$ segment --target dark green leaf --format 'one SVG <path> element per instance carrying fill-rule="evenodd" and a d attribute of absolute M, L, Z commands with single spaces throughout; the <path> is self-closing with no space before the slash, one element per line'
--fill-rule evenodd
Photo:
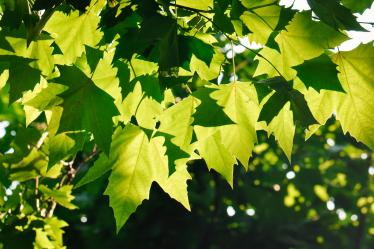
<path fill-rule="evenodd" d="M 356 18 L 349 9 L 340 4 L 340 0 L 308 0 L 308 3 L 317 16 L 325 23 L 329 25 L 337 30 L 341 28 L 348 30 L 365 31 L 365 29 L 358 23 Z"/>
<path fill-rule="evenodd" d="M 193 116 L 194 120 L 193 125 L 197 125 L 209 127 L 209 126 L 213 127 L 218 126 L 229 124 L 233 124 L 232 120 L 226 115 L 221 106 L 219 106 L 215 100 L 211 98 L 210 94 L 214 92 L 216 89 L 208 88 L 202 88 L 192 94 L 193 96 L 200 100 L 201 100 L 201 104 L 197 107 L 196 111 Z"/>
<path fill-rule="evenodd" d="M 87 77 L 84 73 L 74 66 L 60 66 L 59 69 L 61 76 L 54 81 L 70 87 L 67 91 L 60 95 L 64 100 L 62 106 L 64 109 L 62 114 L 61 121 L 58 132 L 87 130 L 93 133 L 95 141 L 104 152 L 108 154 L 111 140 L 111 135 L 113 131 L 113 124 L 112 117 L 120 113 L 115 106 L 113 98 L 94 84 L 91 79 Z"/>
<path fill-rule="evenodd" d="M 21 57 L 10 55 L 0 56 L 0 73 L 5 69 L 9 69 L 9 75 L 8 82 L 10 86 L 9 97 L 10 103 L 12 103 L 18 99 L 22 97 L 22 93 L 28 90 L 33 90 L 35 86 L 40 80 L 40 76 L 41 72 L 38 70 L 33 68 L 28 64 L 34 60 Z"/>
<path fill-rule="evenodd" d="M 294 67 L 297 72 L 298 77 L 300 78 L 307 87 L 311 87 L 318 91 L 324 89 L 344 92 L 340 82 L 337 76 L 339 72 L 336 68 L 337 67 L 326 54 L 322 54 L 322 55 L 316 58 L 306 61 L 302 64 Z"/>

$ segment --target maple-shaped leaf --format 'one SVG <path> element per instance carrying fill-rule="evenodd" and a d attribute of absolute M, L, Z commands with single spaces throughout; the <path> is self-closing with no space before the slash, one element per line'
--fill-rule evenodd
<path fill-rule="evenodd" d="M 295 66 L 301 64 L 304 60 L 308 60 L 317 57 L 323 53 L 325 49 L 331 48 L 335 47 L 347 39 L 348 37 L 321 22 L 312 21 L 310 12 L 303 12 L 295 15 L 291 22 L 286 26 L 286 30 L 281 31 L 279 35 L 275 39 L 279 46 L 284 64 L 290 66 Z"/>
<path fill-rule="evenodd" d="M 176 164 L 175 168 L 175 172 L 170 175 L 165 181 L 159 183 L 159 184 L 165 192 L 169 194 L 170 197 L 176 200 L 183 205 L 186 209 L 190 211 L 190 207 L 188 195 L 188 190 L 187 181 L 192 178 L 187 169 L 187 162 L 191 158 L 182 158 L 174 162 Z"/>
<path fill-rule="evenodd" d="M 244 14 L 240 17 L 243 22 L 248 28 L 252 32 L 248 36 L 250 41 L 253 41 L 262 44 L 266 44 L 268 39 L 277 26 L 280 16 L 281 11 L 281 7 L 276 5 L 271 5 L 263 7 L 254 9 L 254 10 L 244 12 Z M 256 4 L 248 4 L 248 7 L 252 7 L 252 5 L 256 6 Z M 249 2 L 251 1 L 246 1 Z"/>
<path fill-rule="evenodd" d="M 193 116 L 194 120 L 193 124 L 207 127 L 212 126 L 218 126 L 228 124 L 233 124 L 232 120 L 223 112 L 223 108 L 217 104 L 217 102 L 209 95 L 216 90 L 212 88 L 205 88 L 207 87 L 199 89 L 192 94 L 193 96 L 201 101 L 200 105 L 197 107 L 196 111 Z"/>
<path fill-rule="evenodd" d="M 290 103 L 286 103 L 279 112 L 272 120 L 269 124 L 267 129 L 268 135 L 273 134 L 279 145 L 282 149 L 290 162 L 291 162 L 291 157 L 295 132 L 295 125 L 293 119 L 293 113 L 290 109 Z"/>
<path fill-rule="evenodd" d="M 56 61 L 60 64 L 66 64 L 74 62 L 77 57 L 81 56 L 85 49 L 85 45 L 94 47 L 98 44 L 102 37 L 102 34 L 98 28 L 100 20 L 99 16 L 92 10 L 87 11 L 81 15 L 78 10 L 66 14 L 60 11 L 56 11 L 48 21 L 44 29 L 46 31 L 55 39 L 55 42 L 63 53 L 63 55 L 56 55 Z"/>
<path fill-rule="evenodd" d="M 255 127 L 260 110 L 257 101 L 257 96 L 254 87 L 247 82 L 235 82 L 228 84 L 219 86 L 218 89 L 211 94 L 212 98 L 216 100 L 218 105 L 223 107 L 224 111 L 235 124 L 225 125 L 218 128 L 221 134 L 222 142 L 229 152 L 237 158 L 245 168 L 247 168 L 249 159 L 252 153 L 252 149 L 257 141 L 257 137 Z"/>
<path fill-rule="evenodd" d="M 231 187 L 233 187 L 233 178 L 234 166 L 236 162 L 236 158 L 231 154 L 225 146 L 220 131 L 216 128 L 198 126 L 193 127 L 197 137 L 197 148 L 201 157 L 204 159 L 209 169 L 213 169 L 224 177 Z"/>
<path fill-rule="evenodd" d="M 289 65 L 287 60 L 282 60 L 284 59 L 283 55 L 278 52 L 277 50 L 266 47 L 259 52 L 260 56 L 256 56 L 255 59 L 259 61 L 258 65 L 254 74 L 254 77 L 262 75 L 268 75 L 268 77 L 279 77 L 280 72 L 284 78 L 289 81 L 295 78 L 297 73 L 293 68 Z M 272 61 L 272 66 L 267 60 Z M 265 58 L 268 60 L 263 59 Z"/>
<path fill-rule="evenodd" d="M 167 109 L 161 114 L 160 119 L 160 126 L 158 130 L 160 132 L 169 134 L 173 136 L 172 142 L 176 145 L 182 148 L 187 148 L 191 141 L 193 129 L 192 124 L 194 120 L 193 115 L 200 104 L 199 100 L 191 96 L 178 103 L 171 107 Z"/>
<path fill-rule="evenodd" d="M 174 173 L 176 165 L 175 166 L 175 161 L 182 158 L 188 158 L 190 154 L 186 153 L 188 149 L 192 140 L 193 133 L 193 129 L 192 124 L 194 119 L 193 115 L 196 111 L 196 109 L 200 102 L 199 100 L 191 96 L 172 106 L 167 109 L 159 116 L 160 126 L 157 131 L 156 135 L 162 135 L 166 138 L 165 145 L 167 149 L 167 154 L 169 158 L 169 174 Z"/>
<path fill-rule="evenodd" d="M 42 111 L 50 109 L 54 106 L 61 104 L 63 101 L 62 97 L 57 96 L 67 90 L 67 87 L 63 85 L 53 83 L 49 83 L 46 87 L 41 90 L 36 96 L 29 100 L 25 102 L 25 105 L 31 106 L 39 110 L 40 111 Z"/>
<path fill-rule="evenodd" d="M 340 28 L 347 30 L 365 31 L 361 25 L 357 21 L 356 17 L 352 14 L 351 10 L 342 5 L 339 0 L 307 0 L 309 5 L 312 9 L 315 14 L 325 23 L 337 30 Z M 359 2 L 361 1 L 356 1 Z"/>
<path fill-rule="evenodd" d="M 99 158 L 86 174 L 75 186 L 80 187 L 97 179 L 112 169 L 109 179 L 109 183 L 104 193 L 109 196 L 110 204 L 113 209 L 118 231 L 125 223 L 130 216 L 142 202 L 144 200 L 148 199 L 152 183 L 157 182 L 164 190 L 168 194 L 187 208 L 190 209 L 187 193 L 187 186 L 186 182 L 191 178 L 187 170 L 186 162 L 190 159 L 181 159 L 176 162 L 176 171 L 168 177 L 168 158 L 165 154 L 167 149 L 163 146 L 164 138 L 160 136 L 149 139 L 142 129 L 136 126 L 130 124 L 123 128 L 118 128 L 113 135 L 109 158 L 102 154 Z"/>
<path fill-rule="evenodd" d="M 344 91 L 337 76 L 338 72 L 336 68 L 338 66 L 332 62 L 328 55 L 323 54 L 320 56 L 306 61 L 302 64 L 294 67 L 297 71 L 297 75 L 307 87 L 311 87 L 318 91 L 322 89 L 332 90 L 337 91 Z"/>
<path fill-rule="evenodd" d="M 374 86 L 373 82 L 374 76 L 374 48 L 371 43 L 366 45 L 361 45 L 353 51 L 345 52 L 340 52 L 333 57 L 334 62 L 337 64 L 340 72 L 339 78 L 345 91 L 348 94 L 341 95 L 339 102 L 336 115 L 342 126 L 343 132 L 348 132 L 359 141 L 361 141 L 373 150 L 374 148 L 374 92 Z"/>
<path fill-rule="evenodd" d="M 109 154 L 110 143 L 113 130 L 113 124 L 112 117 L 118 115 L 119 113 L 114 103 L 114 99 L 108 94 L 95 85 L 91 78 L 90 78 L 75 66 L 59 66 L 60 77 L 54 80 L 56 82 L 67 86 L 70 88 L 60 95 L 65 101 L 60 105 L 63 107 L 63 111 L 58 132 L 87 130 L 93 133 L 95 141 L 99 147 Z"/>
<path fill-rule="evenodd" d="M 29 64 L 34 60 L 25 58 L 12 55 L 5 55 L 0 57 L 0 72 L 8 68 L 9 72 L 8 82 L 10 86 L 9 95 L 9 100 L 11 104 L 18 99 L 22 97 L 23 92 L 34 89 L 36 85 L 40 80 L 40 76 L 41 72 L 34 68 L 32 68 Z"/>
<path fill-rule="evenodd" d="M 54 69 L 54 61 L 52 44 L 54 39 L 42 33 L 38 38 L 28 43 L 26 38 L 22 38 L 25 34 L 26 30 L 21 29 L 11 32 L 0 32 L 0 36 L 4 34 L 6 41 L 11 45 L 12 51 L 1 52 L 2 54 L 13 55 L 26 58 L 32 59 L 29 64 L 32 67 L 41 71 L 44 76 L 49 76 Z M 0 42 L 1 45 L 1 39 Z"/>
<path fill-rule="evenodd" d="M 310 125 L 318 123 L 317 122 L 310 110 L 305 99 L 304 95 L 297 90 L 291 88 L 290 83 L 279 77 L 271 80 L 269 86 L 273 88 L 275 91 L 267 100 L 263 106 L 260 113 L 258 121 L 265 121 L 269 124 L 285 105 L 286 103 L 290 102 L 290 107 L 293 113 L 294 122 L 299 124 L 306 128 Z"/>
<path fill-rule="evenodd" d="M 148 199 L 151 186 L 153 181 L 163 181 L 168 175 L 168 169 L 167 158 L 165 155 L 165 149 L 162 145 L 164 140 L 160 137 L 149 140 L 144 132 L 137 127 L 129 125 L 123 130 L 119 130 L 116 137 L 113 140 L 112 148 L 116 148 L 111 153 L 108 164 L 112 165 L 112 170 L 107 188 L 104 193 L 109 196 L 110 205 L 113 209 L 118 231 L 122 227 L 129 217 L 136 209 L 140 205 L 143 200 Z"/>
<path fill-rule="evenodd" d="M 373 97 L 374 91 L 372 80 L 374 76 L 374 49 L 370 43 L 366 45 L 361 45 L 357 48 L 351 51 L 338 53 L 333 56 L 333 60 L 338 66 L 340 72 L 338 76 L 345 93 L 325 90 L 323 90 L 319 93 L 309 88 L 304 94 L 312 112 L 320 124 L 324 124 L 335 112 L 336 118 L 341 124 L 343 131 L 349 134 L 366 145 L 370 148 L 374 148 L 374 131 L 373 126 L 374 118 L 374 101 Z"/>

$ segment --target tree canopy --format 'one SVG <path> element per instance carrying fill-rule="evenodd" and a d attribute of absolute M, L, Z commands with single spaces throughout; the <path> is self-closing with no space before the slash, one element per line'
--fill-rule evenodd
<path fill-rule="evenodd" d="M 348 51 L 340 51 L 339 45 L 350 39 L 347 31 L 365 32 L 365 25 L 357 20 L 355 13 L 362 13 L 373 5 L 373 0 L 307 0 L 311 10 L 299 11 L 273 0 L 109 0 L 76 1 L 68 0 L 1 0 L 0 5 L 0 125 L 4 131 L 0 136 L 0 232 L 0 248 L 14 248 L 13 236 L 31 235 L 32 239 L 24 248 L 64 248 L 63 234 L 68 224 L 66 210 L 74 214 L 77 208 L 86 209 L 83 198 L 90 194 L 108 196 L 118 234 L 143 201 L 153 197 L 164 198 L 165 193 L 189 211 L 192 205 L 209 207 L 214 200 L 213 214 L 225 213 L 227 209 L 217 208 L 221 202 L 235 210 L 241 209 L 248 216 L 262 215 L 264 223 L 258 220 L 256 226 L 268 231 L 279 222 L 277 214 L 293 220 L 309 220 L 323 232 L 309 243 L 296 240 L 271 244 L 262 248 L 317 248 L 318 244 L 326 243 L 325 248 L 334 248 L 332 228 L 322 228 L 324 224 L 332 224 L 348 233 L 357 226 L 358 236 L 351 241 L 339 240 L 342 248 L 370 248 L 374 234 L 373 164 L 374 132 L 374 46 L 372 41 Z M 338 217 L 350 215 L 350 221 L 327 223 L 328 211 L 335 210 L 336 204 Z M 235 201 L 227 201 L 231 188 L 240 193 Z M 231 228 L 252 231 L 238 220 Z M 191 248 L 216 248 L 205 245 L 191 244 Z M 214 182 L 205 171 L 205 167 L 213 172 Z M 219 224 L 211 215 L 208 224 Z M 212 191 L 220 194 L 208 196 Z"/>

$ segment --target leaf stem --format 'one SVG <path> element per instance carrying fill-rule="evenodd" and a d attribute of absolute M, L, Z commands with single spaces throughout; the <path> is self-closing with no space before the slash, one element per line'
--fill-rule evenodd
<path fill-rule="evenodd" d="M 232 56 L 233 71 L 234 83 L 236 82 L 236 72 L 235 57 L 234 44 L 232 40 L 229 42 L 231 42 Z"/>
<path fill-rule="evenodd" d="M 132 64 L 131 60 L 128 60 L 129 64 L 134 75 L 134 78 L 138 77 L 137 76 L 134 68 Z"/>

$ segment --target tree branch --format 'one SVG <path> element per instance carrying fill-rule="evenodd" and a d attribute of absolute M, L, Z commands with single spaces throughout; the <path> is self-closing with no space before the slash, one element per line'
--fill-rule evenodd
<path fill-rule="evenodd" d="M 44 27 L 53 14 L 57 7 L 58 6 L 53 7 L 53 8 L 46 10 L 39 21 L 31 31 L 31 32 L 28 33 L 27 38 L 27 45 L 28 45 L 33 41 L 37 39 Z"/>
<path fill-rule="evenodd" d="M 222 30 L 212 19 L 198 12 L 195 12 L 199 15 L 203 17 L 213 24 L 212 25 L 216 27 L 228 40 L 233 42 L 244 47 L 245 48 L 256 55 L 257 56 L 263 59 L 272 66 L 277 73 L 282 77 L 285 78 L 275 66 L 272 62 L 262 55 L 256 51 L 240 43 L 239 41 L 232 38 L 224 32 Z M 236 32 L 235 34 L 237 35 Z"/>
<path fill-rule="evenodd" d="M 170 7 L 171 6 L 175 7 L 180 8 L 194 12 L 210 13 L 215 13 L 211 10 L 202 10 L 189 7 L 180 5 L 175 3 L 170 3 Z"/>

